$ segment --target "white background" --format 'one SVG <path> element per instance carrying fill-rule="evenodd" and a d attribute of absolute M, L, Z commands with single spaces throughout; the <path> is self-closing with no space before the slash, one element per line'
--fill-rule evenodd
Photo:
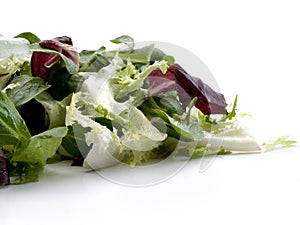
<path fill-rule="evenodd" d="M 241 1 L 235 0 L 187 1 L 90 1 L 32 1 L 6 1 L 1 3 L 1 35 L 13 36 L 25 31 L 31 31 L 42 39 L 65 35 L 72 37 L 74 45 L 79 49 L 95 49 L 102 45 L 109 45 L 109 40 L 124 34 L 131 35 L 137 41 L 162 41 L 176 44 L 189 50 L 198 56 L 210 69 L 224 94 L 229 101 L 239 94 L 239 110 L 253 115 L 252 124 L 253 133 L 260 139 L 277 137 L 279 135 L 290 135 L 293 139 L 300 140 L 299 128 L 299 103 L 300 47 L 300 8 L 298 1 L 286 0 L 273 1 L 263 0 Z M 142 188 L 129 188 L 110 183 L 93 174 L 83 174 L 80 170 L 77 175 L 63 170 L 62 175 L 55 175 L 50 168 L 40 183 L 5 188 L 0 190 L 0 224 L 105 224 L 109 222 L 123 224 L 185 223 L 190 224 L 269 224 L 277 222 L 281 224 L 299 224 L 300 220 L 298 214 L 300 196 L 299 192 L 300 184 L 300 155 L 297 147 L 289 150 L 280 150 L 264 154 L 220 157 L 204 172 L 199 172 L 199 162 L 193 161 L 173 178 L 159 185 Z"/>

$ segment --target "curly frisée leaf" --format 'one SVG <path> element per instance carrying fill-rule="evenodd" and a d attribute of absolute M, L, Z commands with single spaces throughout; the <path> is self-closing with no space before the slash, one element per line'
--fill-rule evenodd
<path fill-rule="evenodd" d="M 293 140 L 290 139 L 289 136 L 282 136 L 280 137 L 275 140 L 263 143 L 263 147 L 265 151 L 269 151 L 279 147 L 290 147 L 295 146 L 295 145 L 297 142 Z"/>
<path fill-rule="evenodd" d="M 86 143 L 90 148 L 89 152 L 88 152 L 83 164 L 83 167 L 96 170 L 102 168 L 106 167 L 111 166 L 119 162 L 118 158 L 119 154 L 120 146 L 120 142 L 117 136 L 106 127 L 96 122 L 92 119 L 90 115 L 85 115 L 80 109 L 80 102 L 85 100 L 88 101 L 88 99 L 81 98 L 82 94 L 83 93 L 79 92 L 73 95 L 70 106 L 67 107 L 66 123 L 67 127 L 77 123 L 84 128 L 90 128 L 90 131 L 84 134 Z M 76 130 L 73 131 L 76 137 Z M 90 103 L 86 102 L 88 104 Z"/>
<path fill-rule="evenodd" d="M 129 61 L 128 60 L 127 65 L 124 69 L 123 69 L 112 74 L 110 81 L 110 85 L 114 94 L 114 96 L 116 99 L 124 97 L 136 90 L 140 88 L 144 85 L 144 81 L 152 71 L 156 69 L 160 69 L 163 73 L 165 73 L 168 67 L 168 63 L 165 61 L 159 61 L 155 62 L 151 65 L 148 66 L 141 71 L 135 68 L 135 66 Z"/>
<path fill-rule="evenodd" d="M 135 107 L 132 107 L 128 112 L 128 126 L 126 130 L 125 128 L 124 134 L 121 138 L 121 142 L 126 148 L 138 151 L 148 151 L 153 149 L 159 146 L 163 140 L 168 136 L 162 133 L 154 126 L 152 124 L 145 116 L 142 112 Z"/>
<path fill-rule="evenodd" d="M 83 167 L 92 169 L 96 170 L 102 168 L 108 167 L 116 164 L 120 162 L 119 154 L 120 146 L 119 138 L 112 132 L 108 128 L 97 123 L 92 120 L 90 126 L 92 128 L 91 131 L 85 134 L 86 140 L 88 146 L 92 146 L 84 161 Z"/>

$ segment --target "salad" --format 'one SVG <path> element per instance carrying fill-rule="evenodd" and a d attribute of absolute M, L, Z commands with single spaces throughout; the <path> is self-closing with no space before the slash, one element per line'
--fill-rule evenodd
<path fill-rule="evenodd" d="M 72 164 L 94 170 L 112 166 L 120 162 L 135 166 L 166 158 L 173 153 L 193 158 L 203 157 L 207 155 L 226 154 L 238 152 L 258 152 L 278 146 L 289 146 L 295 143 L 284 136 L 275 141 L 264 145 L 258 144 L 239 123 L 237 112 L 237 96 L 231 105 L 227 103 L 223 94 L 216 91 L 195 75 L 191 75 L 183 66 L 178 64 L 175 58 L 159 49 L 153 44 L 137 48 L 132 37 L 124 35 L 110 41 L 123 47 L 116 50 L 108 50 L 103 46 L 96 50 L 84 50 L 79 52 L 73 45 L 71 38 L 66 36 L 58 37 L 48 40 L 42 40 L 30 32 L 24 32 L 12 38 L 0 36 L 0 185 L 17 184 L 38 181 L 38 175 L 47 163 L 71 159 Z"/>

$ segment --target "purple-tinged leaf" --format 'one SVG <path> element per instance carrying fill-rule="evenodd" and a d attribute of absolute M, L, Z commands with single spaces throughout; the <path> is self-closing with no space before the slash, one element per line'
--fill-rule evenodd
<path fill-rule="evenodd" d="M 8 171 L 8 160 L 5 156 L 3 152 L 2 147 L 0 147 L 0 186 L 7 185 L 11 184 L 10 183 L 10 181 Z"/>
<path fill-rule="evenodd" d="M 41 41 L 39 44 L 42 48 L 55 51 L 61 54 L 61 55 L 48 53 L 49 52 L 34 51 L 31 60 L 31 65 L 32 75 L 35 76 L 40 77 L 46 81 L 54 71 L 64 65 L 63 62 L 62 55 L 66 57 L 66 58 L 70 60 L 77 66 L 79 66 L 79 54 L 75 47 L 72 44 L 72 39 L 66 36 L 62 36 L 48 40 Z"/>
<path fill-rule="evenodd" d="M 148 77 L 149 85 L 149 90 L 150 94 L 154 96 L 160 93 L 172 90 L 177 90 L 181 102 L 184 106 L 188 106 L 190 102 L 193 98 L 197 97 L 197 101 L 195 105 L 202 113 L 206 115 L 213 114 L 227 114 L 226 106 L 226 102 L 223 94 L 217 92 L 213 90 L 210 86 L 203 82 L 200 78 L 194 77 L 188 74 L 180 65 L 176 64 L 172 64 L 168 69 L 165 74 L 158 70 L 153 71 Z"/>

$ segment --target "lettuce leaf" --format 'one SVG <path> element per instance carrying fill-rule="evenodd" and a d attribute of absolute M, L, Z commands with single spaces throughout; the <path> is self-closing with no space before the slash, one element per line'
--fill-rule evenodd
<path fill-rule="evenodd" d="M 15 107 L 12 101 L 8 98 L 6 94 L 2 92 L 0 92 L 0 146 L 7 145 L 14 145 L 18 144 L 20 140 L 26 140 L 30 138 L 31 136 L 25 122 Z"/>
<path fill-rule="evenodd" d="M 50 88 L 50 85 L 44 84 L 44 82 L 41 78 L 37 77 L 34 77 L 26 75 L 21 75 L 23 76 L 18 76 L 13 79 L 10 83 L 4 90 L 4 91 L 12 101 L 16 107 L 20 106 L 26 103 L 35 97 L 49 88 Z"/>
<path fill-rule="evenodd" d="M 46 131 L 37 135 L 33 136 L 26 140 L 22 140 L 15 150 L 15 151 L 11 160 L 17 162 L 22 162 L 35 163 L 43 165 L 46 163 L 46 160 L 54 155 L 61 143 L 62 139 L 67 133 L 67 127 L 58 127 Z"/>

